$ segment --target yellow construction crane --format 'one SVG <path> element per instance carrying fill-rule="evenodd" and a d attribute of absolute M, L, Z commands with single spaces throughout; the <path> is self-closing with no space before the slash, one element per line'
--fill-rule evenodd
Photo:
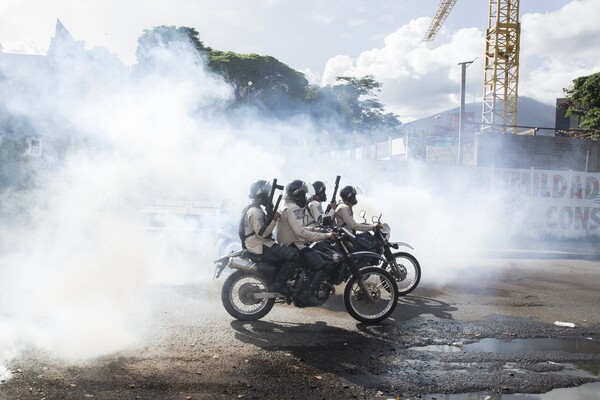
<path fill-rule="evenodd" d="M 519 0 L 489 0 L 489 10 L 488 27 L 486 33 L 483 102 L 481 132 L 498 131 L 515 133 L 517 123 L 518 77 L 520 41 Z M 441 0 L 438 10 L 425 35 L 424 42 L 433 40 L 457 0 Z"/>

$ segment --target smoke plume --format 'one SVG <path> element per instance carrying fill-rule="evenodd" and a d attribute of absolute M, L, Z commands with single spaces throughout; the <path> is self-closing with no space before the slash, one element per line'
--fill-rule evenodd
<path fill-rule="evenodd" d="M 379 215 L 392 226 L 392 239 L 412 243 L 423 268 L 422 285 L 449 280 L 476 256 L 476 250 L 501 236 L 509 236 L 511 227 L 501 222 L 501 197 L 477 187 L 457 169 L 430 168 L 418 163 L 369 163 L 329 159 L 325 147 L 316 147 L 311 122 L 300 118 L 286 122 L 261 121 L 248 110 L 234 120 L 227 110 L 232 90 L 221 77 L 212 74 L 191 46 L 184 44 L 145 50 L 152 63 L 128 68 L 104 49 L 56 48 L 51 68 L 28 74 L 8 69 L 3 71 L 1 102 L 14 125 L 19 120 L 42 140 L 43 156 L 31 160 L 32 177 L 17 190 L 9 188 L 0 191 L 3 224 L 0 228 L 0 380 L 10 378 L 9 363 L 22 352 L 32 348 L 68 360 L 89 359 L 143 343 L 148 327 L 148 292 L 153 285 L 194 283 L 201 290 L 212 277 L 212 263 L 217 253 L 214 242 L 215 230 L 237 224 L 238 214 L 247 201 L 247 191 L 252 180 L 277 178 L 284 184 L 294 179 L 326 181 L 331 195 L 335 175 L 342 175 L 341 185 L 358 185 L 361 189 L 356 213 L 365 208 L 368 216 Z M 341 147 L 347 144 L 345 137 L 331 138 L 331 144 Z M 182 209 L 207 212 L 179 215 Z"/>

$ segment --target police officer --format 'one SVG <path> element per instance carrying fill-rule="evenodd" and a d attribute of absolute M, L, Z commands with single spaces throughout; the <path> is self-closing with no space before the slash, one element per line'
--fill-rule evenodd
<path fill-rule="evenodd" d="M 298 260 L 298 256 L 297 251 L 289 246 L 279 244 L 274 241 L 272 234 L 277 222 L 280 218 L 280 213 L 275 210 L 271 221 L 267 221 L 267 216 L 262 207 L 267 207 L 271 190 L 271 186 L 266 180 L 260 180 L 253 183 L 250 188 L 249 196 L 251 203 L 244 209 L 240 225 L 240 234 L 242 241 L 242 246 L 252 253 L 260 256 L 262 261 L 272 266 L 284 268 L 283 266 L 292 265 Z M 277 277 L 275 278 L 275 286 L 277 286 Z M 280 289 L 277 287 L 274 290 Z"/>
<path fill-rule="evenodd" d="M 321 181 L 316 181 L 312 184 L 315 194 L 311 197 L 306 209 L 305 215 L 307 216 L 307 221 L 306 226 L 314 230 L 320 225 L 331 225 L 331 220 L 333 217 L 335 209 L 335 202 L 331 201 L 331 208 L 329 212 L 324 212 L 321 202 L 322 203 L 327 200 L 326 189 L 326 185 Z"/>
<path fill-rule="evenodd" d="M 335 210 L 335 217 L 336 223 L 339 228 L 346 228 L 352 231 L 368 231 L 376 229 L 377 225 L 365 223 L 359 223 L 354 220 L 353 213 L 353 206 L 357 204 L 357 198 L 356 200 L 357 191 L 355 187 L 351 186 L 345 186 L 340 192 L 341 201 Z"/>
<path fill-rule="evenodd" d="M 284 206 L 281 211 L 281 216 L 277 223 L 277 242 L 284 244 L 288 244 L 298 249 L 300 254 L 300 259 L 303 265 L 317 272 L 310 286 L 310 292 L 314 293 L 329 271 L 325 261 L 316 251 L 306 246 L 306 241 L 316 241 L 332 239 L 336 237 L 335 232 L 324 233 L 313 231 L 305 227 L 303 223 L 303 209 L 307 203 L 308 184 L 300 180 L 294 180 L 285 187 Z"/>

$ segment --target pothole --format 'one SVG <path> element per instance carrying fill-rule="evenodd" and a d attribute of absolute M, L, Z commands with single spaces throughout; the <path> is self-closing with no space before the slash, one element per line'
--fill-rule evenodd
<path fill-rule="evenodd" d="M 578 387 L 570 388 L 563 388 L 555 389 L 546 393 L 538 394 L 505 394 L 481 392 L 457 394 L 431 394 L 418 397 L 421 400 L 438 399 L 451 400 L 539 400 L 555 400 L 559 399 L 578 400 L 587 400 L 598 399 L 598 393 L 600 393 L 600 382 L 584 384 Z"/>
<path fill-rule="evenodd" d="M 411 348 L 408 350 L 424 351 L 444 353 L 470 352 L 489 353 L 516 353 L 542 351 L 547 352 L 560 352 L 590 354 L 600 354 L 600 343 L 592 338 L 578 339 L 562 339 L 542 338 L 505 340 L 486 338 L 479 341 L 463 345 L 459 343 L 450 345 L 431 345 Z M 475 399 L 480 400 L 552 400 L 559 399 L 582 400 L 597 399 L 600 392 L 600 382 L 586 384 L 576 387 L 555 389 L 549 392 L 541 394 L 504 394 L 480 392 L 457 394 L 432 394 L 420 397 L 422 399 L 469 400 Z M 552 373 L 565 375 L 600 378 L 600 363 L 574 363 L 572 364 L 561 364 L 564 368 L 560 371 L 553 371 Z M 504 365 L 504 369 L 519 373 L 526 372 L 509 363 Z"/>

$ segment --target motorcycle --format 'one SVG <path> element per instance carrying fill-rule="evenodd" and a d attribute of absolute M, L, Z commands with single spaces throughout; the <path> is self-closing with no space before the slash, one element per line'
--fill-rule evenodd
<path fill-rule="evenodd" d="M 398 287 L 399 295 L 404 296 L 412 292 L 419 284 L 421 277 L 421 268 L 419 263 L 415 256 L 405 251 L 394 251 L 400 249 L 400 247 L 406 247 L 412 250 L 415 250 L 410 244 L 403 242 L 390 242 L 391 229 L 387 223 L 381 223 L 381 214 L 377 217 L 373 217 L 371 222 L 379 226 L 372 233 L 368 232 L 361 232 L 355 236 L 355 250 L 372 251 L 384 257 L 387 262 L 378 266 L 387 270 L 395 279 Z M 364 209 L 359 215 L 366 221 Z"/>
<path fill-rule="evenodd" d="M 389 317 L 396 307 L 398 296 L 397 283 L 388 271 L 372 264 L 386 265 L 388 261 L 380 255 L 369 251 L 351 252 L 348 247 L 346 233 L 339 230 L 335 239 L 313 243 L 309 245 L 324 258 L 330 267 L 326 279 L 320 283 L 314 292 L 310 292 L 311 283 L 317 272 L 299 265 L 293 276 L 287 283 L 287 295 L 271 290 L 278 268 L 262 262 L 259 257 L 244 249 L 221 257 L 215 261 L 215 274 L 213 279 L 218 278 L 226 267 L 235 271 L 225 279 L 221 293 L 221 299 L 225 309 L 234 318 L 244 321 L 255 321 L 268 314 L 276 302 L 291 304 L 301 308 L 323 305 L 335 292 L 335 287 L 345 282 L 343 297 L 346 310 L 357 321 L 370 324 L 378 323 Z"/>

